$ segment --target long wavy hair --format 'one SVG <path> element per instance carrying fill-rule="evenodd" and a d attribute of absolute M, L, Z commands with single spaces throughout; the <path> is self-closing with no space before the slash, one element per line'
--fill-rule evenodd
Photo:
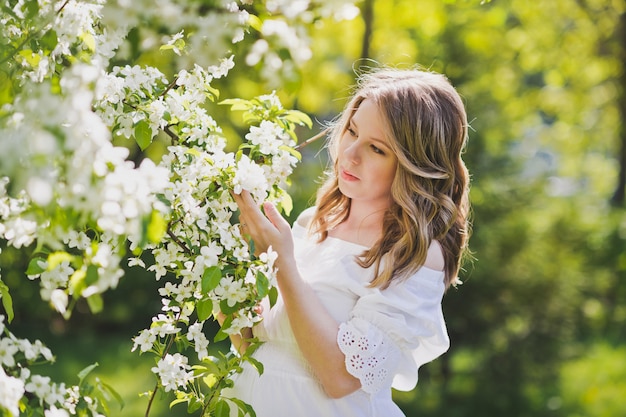
<path fill-rule="evenodd" d="M 340 116 L 331 126 L 328 145 L 332 164 L 317 195 L 317 210 L 310 224 L 310 231 L 319 235 L 321 242 L 328 237 L 328 231 L 348 218 L 351 200 L 340 192 L 337 177 L 337 156 L 339 143 L 359 105 L 366 99 L 374 101 L 382 115 L 384 133 L 392 150 L 398 159 L 395 177 L 391 188 L 392 204 L 384 215 L 382 236 L 374 245 L 356 258 L 359 265 L 365 268 L 374 265 L 375 275 L 370 285 L 374 287 L 386 288 L 393 280 L 407 278 L 424 265 L 429 247 L 434 239 L 442 246 L 445 264 L 444 271 L 446 288 L 456 282 L 462 258 L 467 249 L 469 234 L 469 175 L 462 158 L 468 135 L 468 126 L 465 108 L 461 98 L 445 76 L 432 72 L 412 69 L 404 70 L 385 68 L 361 75 L 353 95 Z"/>

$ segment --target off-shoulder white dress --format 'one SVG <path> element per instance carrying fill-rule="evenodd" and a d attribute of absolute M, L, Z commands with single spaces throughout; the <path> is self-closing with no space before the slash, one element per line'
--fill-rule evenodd
<path fill-rule="evenodd" d="M 404 415 L 392 401 L 391 388 L 407 391 L 416 387 L 418 367 L 436 358 L 448 349 L 449 341 L 441 307 L 444 285 L 443 272 L 422 267 L 408 280 L 392 285 L 384 290 L 368 287 L 373 273 L 355 264 L 354 257 L 367 248 L 356 244 L 330 237 L 320 243 L 308 235 L 305 226 L 313 212 L 309 209 L 303 212 L 293 228 L 296 261 L 301 275 L 311 286 L 330 313 L 340 324 L 337 342 L 345 357 L 345 364 L 348 371 L 360 380 L 362 388 L 340 399 L 332 399 L 326 395 L 301 353 L 294 338 L 284 306 L 280 297 L 274 307 L 264 306 L 264 320 L 254 328 L 254 334 L 265 342 L 253 355 L 264 364 L 264 372 L 260 377 L 255 369 L 247 365 L 242 373 L 236 376 L 234 388 L 228 394 L 252 405 L 258 417 L 400 417 Z"/>

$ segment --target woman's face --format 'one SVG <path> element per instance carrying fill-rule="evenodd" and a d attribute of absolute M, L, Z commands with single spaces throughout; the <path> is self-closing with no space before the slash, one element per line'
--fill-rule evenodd
<path fill-rule="evenodd" d="M 352 199 L 352 204 L 359 202 L 368 203 L 373 209 L 388 208 L 391 202 L 391 186 L 396 173 L 397 159 L 389 145 L 388 139 L 384 134 L 382 117 L 376 103 L 366 98 L 360 105 L 351 119 L 348 127 L 341 137 L 337 161 L 339 189 L 346 196 Z"/>

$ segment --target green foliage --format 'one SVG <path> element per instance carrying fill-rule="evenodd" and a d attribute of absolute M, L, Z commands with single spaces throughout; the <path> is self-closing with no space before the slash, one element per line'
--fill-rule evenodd
<path fill-rule="evenodd" d="M 565 415 L 573 409 L 558 382 L 570 362 L 586 357 L 586 347 L 596 342 L 624 343 L 626 288 L 624 210 L 607 204 L 617 182 L 616 146 L 620 129 L 618 78 L 624 67 L 619 54 L 618 19 L 625 6 L 619 2 L 559 0 L 544 2 L 396 0 L 375 2 L 368 56 L 361 57 L 365 24 L 362 18 L 339 25 L 318 24 L 314 37 L 314 58 L 306 65 L 298 102 L 302 108 L 317 115 L 314 119 L 328 119 L 339 111 L 348 95 L 345 89 L 360 72 L 383 65 L 406 67 L 417 65 L 445 73 L 465 99 L 470 122 L 470 139 L 465 158 L 472 177 L 473 235 L 469 242 L 475 261 L 466 263 L 460 277 L 466 284 L 449 291 L 443 302 L 452 343 L 450 352 L 420 370 L 420 382 L 415 393 L 395 393 L 407 416 L 522 416 Z M 304 163 L 293 176 L 299 185 L 324 167 L 305 163 L 317 153 L 304 154 Z M 607 415 L 597 409 L 585 408 L 586 416 Z"/>
<path fill-rule="evenodd" d="M 604 417 L 610 417 L 620 415 L 623 410 L 623 394 L 626 390 L 626 364 L 623 359 L 626 354 L 626 349 L 622 346 L 617 348 L 601 342 L 584 348 L 584 355 L 569 361 L 565 361 L 560 373 L 560 396 L 551 399 L 554 407 L 562 407 L 569 417 L 591 416 Z"/>

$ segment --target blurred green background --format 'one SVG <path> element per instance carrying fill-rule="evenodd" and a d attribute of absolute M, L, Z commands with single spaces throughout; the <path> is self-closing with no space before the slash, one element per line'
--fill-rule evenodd
<path fill-rule="evenodd" d="M 465 160 L 472 175 L 473 233 L 470 243 L 474 260 L 465 264 L 461 277 L 465 284 L 448 292 L 443 302 L 452 344 L 449 353 L 421 369 L 419 386 L 412 392 L 393 394 L 408 417 L 481 417 L 497 416 L 612 417 L 624 415 L 623 397 L 626 392 L 626 225 L 624 198 L 626 171 L 625 89 L 626 5 L 622 0 L 495 0 L 480 5 L 478 1 L 407 0 L 365 0 L 360 3 L 362 14 L 350 22 L 317 21 L 311 24 L 313 58 L 281 86 L 266 85 L 242 62 L 238 62 L 232 74 L 219 86 L 223 97 L 250 97 L 276 89 L 285 105 L 308 112 L 316 121 L 314 130 L 299 132 L 302 139 L 315 135 L 342 108 L 359 67 L 386 65 L 406 67 L 417 65 L 447 74 L 465 100 L 472 128 Z M 131 353 L 132 337 L 147 326 L 160 307 L 157 282 L 139 269 L 130 269 L 118 288 L 105 295 L 105 313 L 94 316 L 80 306 L 67 323 L 39 300 L 38 283 L 27 280 L 23 273 L 27 261 L 21 253 L 6 247 L 0 256 L 0 268 L 15 300 L 16 316 L 12 329 L 17 336 L 44 340 L 58 357 L 49 374 L 73 383 L 77 371 L 94 362 L 101 363 L 95 374 L 123 394 L 126 407 L 113 415 L 136 416 L 144 414 L 147 400 L 137 394 L 153 388 L 152 358 Z M 319 141 L 303 149 L 303 162 L 292 177 L 295 209 L 289 220 L 311 203 L 326 156 Z M 182 405 L 168 411 L 169 398 L 160 398 L 152 416 L 186 415 Z M 163 56 L 139 56 L 139 61 L 168 70 Z M 156 159 L 165 142 L 157 142 L 146 152 Z M 235 120 L 226 133 L 236 138 L 242 128 Z"/>

